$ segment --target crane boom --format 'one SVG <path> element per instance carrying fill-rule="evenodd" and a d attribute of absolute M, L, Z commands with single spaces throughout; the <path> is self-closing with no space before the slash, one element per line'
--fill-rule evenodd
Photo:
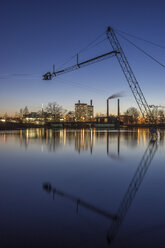
<path fill-rule="evenodd" d="M 94 63 L 99 62 L 112 57 L 116 55 L 117 55 L 118 51 L 114 51 L 116 50 L 109 52 L 92 58 L 81 62 L 78 61 L 78 54 L 77 57 L 77 62 L 76 64 L 65 68 L 61 70 L 55 72 L 55 70 L 53 73 L 47 72 L 47 73 L 43 75 L 43 80 L 50 80 L 54 77 L 62 74 L 65 73 L 72 71 Z"/>
<path fill-rule="evenodd" d="M 131 90 L 136 101 L 141 112 L 144 118 L 146 116 L 149 121 L 153 124 L 155 124 L 155 120 L 153 116 L 149 106 L 145 98 L 137 80 L 130 66 L 122 48 L 118 40 L 114 31 L 111 27 L 108 27 L 107 30 L 106 34 L 109 41 L 113 49 L 119 52 L 116 57 L 117 57 L 119 63 L 125 76 Z"/>

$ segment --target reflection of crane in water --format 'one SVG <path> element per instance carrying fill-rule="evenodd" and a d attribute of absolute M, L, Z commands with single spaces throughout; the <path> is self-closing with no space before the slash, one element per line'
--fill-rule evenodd
<path fill-rule="evenodd" d="M 78 209 L 79 205 L 80 205 L 103 216 L 112 220 L 116 220 L 117 218 L 117 216 L 105 211 L 98 208 L 84 201 L 79 198 L 77 198 L 74 196 L 59 190 L 55 188 L 53 189 L 51 185 L 52 184 L 46 183 L 43 184 L 43 189 L 49 193 L 52 192 L 53 194 L 53 200 L 55 195 L 55 194 L 60 195 L 58 196 L 64 197 L 70 200 L 71 200 L 76 203 L 76 211 L 78 214 Z"/>
<path fill-rule="evenodd" d="M 152 136 L 146 149 L 144 154 L 134 175 L 131 181 L 124 197 L 118 209 L 117 214 L 118 217 L 115 222 L 114 220 L 107 234 L 107 239 L 109 243 L 112 243 L 115 238 L 127 212 L 132 203 L 137 192 L 143 180 L 149 166 L 155 154 L 158 147 L 158 144 L 157 137 L 155 137 L 155 140 Z"/>
<path fill-rule="evenodd" d="M 117 155 L 111 152 L 109 152 L 109 138 L 110 134 L 111 133 L 107 132 L 107 155 L 111 157 L 113 159 L 119 159 L 120 157 L 120 132 L 118 129 L 117 138 Z"/>
<path fill-rule="evenodd" d="M 107 233 L 107 242 L 111 244 L 114 240 L 117 235 L 117 234 L 127 212 L 131 205 L 140 186 L 143 180 L 149 166 L 155 154 L 158 147 L 158 144 L 157 137 L 151 137 L 147 149 L 146 149 L 144 154 L 134 175 L 131 181 L 117 212 L 117 214 L 112 214 L 100 209 L 71 195 L 65 193 L 61 191 L 56 189 L 52 189 L 52 188 L 51 184 L 47 183 L 43 183 L 43 189 L 50 193 L 51 192 L 53 192 L 53 198 L 55 194 L 65 197 L 71 200 L 77 204 L 77 212 L 78 210 L 78 206 L 80 205 L 86 208 L 103 216 L 112 220 L 112 223 L 110 228 Z"/>

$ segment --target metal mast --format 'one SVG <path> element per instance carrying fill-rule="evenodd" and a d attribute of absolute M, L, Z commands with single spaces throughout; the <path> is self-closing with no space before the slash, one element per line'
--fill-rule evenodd
<path fill-rule="evenodd" d="M 116 54 L 116 56 L 124 74 L 131 90 L 136 101 L 141 112 L 144 118 L 146 116 L 150 123 L 155 124 L 155 120 L 153 116 L 149 106 L 145 98 L 137 80 L 130 66 L 122 48 L 121 47 L 119 42 L 114 31 L 111 27 L 108 27 L 107 30 L 106 34 L 109 41 L 114 51 L 118 51 L 119 53 Z"/>

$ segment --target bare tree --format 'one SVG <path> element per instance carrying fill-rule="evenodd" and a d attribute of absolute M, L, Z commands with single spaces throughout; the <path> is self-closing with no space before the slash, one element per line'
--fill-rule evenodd
<path fill-rule="evenodd" d="M 159 110 L 158 112 L 159 122 L 162 123 L 163 123 L 165 118 L 164 111 L 163 110 Z"/>
<path fill-rule="evenodd" d="M 140 112 L 134 107 L 129 107 L 131 108 L 128 108 L 124 114 L 130 116 L 132 116 L 133 120 L 133 122 L 137 123 L 138 117 L 140 116 Z"/>
<path fill-rule="evenodd" d="M 165 121 L 164 120 L 164 110 L 163 109 L 159 109 L 159 106 L 155 106 L 152 110 L 152 113 L 155 119 L 161 122 Z"/>
<path fill-rule="evenodd" d="M 157 120 L 158 116 L 158 111 L 159 113 L 158 108 L 159 107 L 154 107 L 151 112 L 152 112 L 153 117 Z"/>
<path fill-rule="evenodd" d="M 51 102 L 53 103 L 48 103 L 47 107 L 46 108 L 46 112 L 50 114 L 54 117 L 54 121 L 59 121 L 63 116 L 66 111 L 67 110 L 64 110 L 62 106 L 59 105 L 55 102 Z"/>

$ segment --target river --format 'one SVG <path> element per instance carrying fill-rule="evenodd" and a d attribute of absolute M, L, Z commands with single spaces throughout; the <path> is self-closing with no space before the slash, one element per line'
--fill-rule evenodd
<path fill-rule="evenodd" d="M 132 247 L 165 247 L 165 199 L 164 195 L 165 181 L 165 131 L 161 130 L 161 138 L 157 140 L 150 140 L 149 129 L 113 130 L 58 130 L 28 129 L 26 130 L 0 132 L 0 195 L 1 199 L 0 210 L 0 247 L 55 247 L 59 248 L 96 247 Z"/>

